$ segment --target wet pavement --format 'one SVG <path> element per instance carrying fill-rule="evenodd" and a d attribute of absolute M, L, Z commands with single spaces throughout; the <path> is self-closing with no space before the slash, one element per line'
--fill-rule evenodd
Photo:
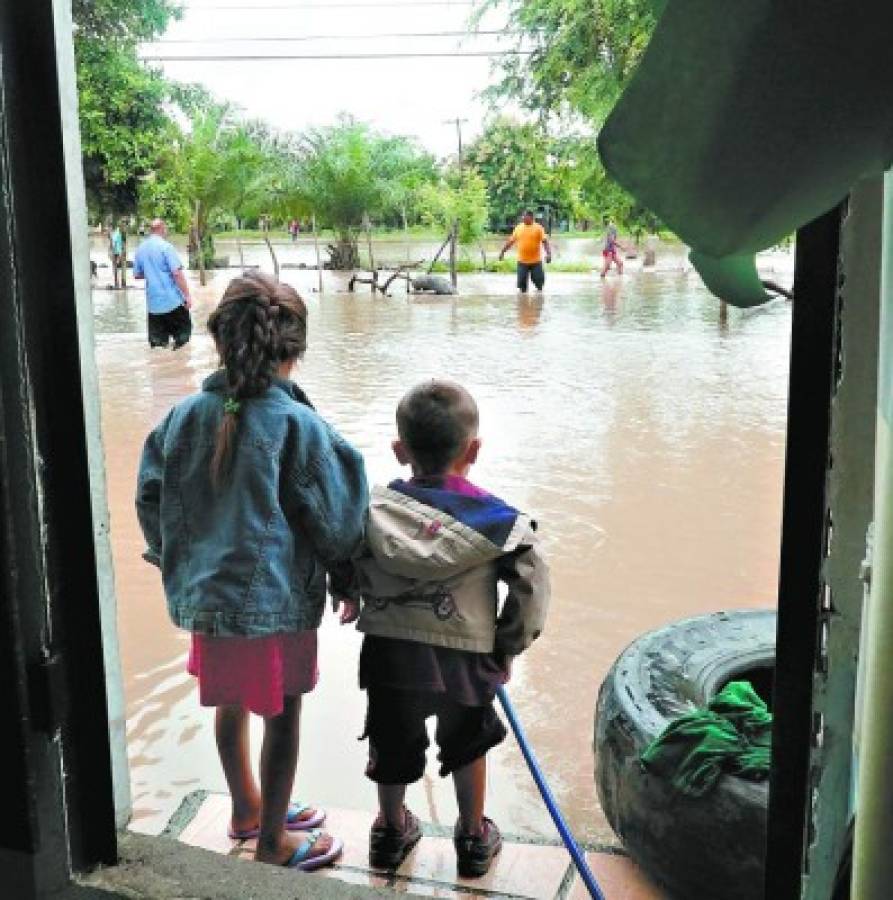
<path fill-rule="evenodd" d="M 782 301 L 752 312 L 730 311 L 725 323 L 696 275 L 675 259 L 656 272 L 609 277 L 551 275 L 544 298 L 517 299 L 509 276 L 463 276 L 458 298 L 372 298 L 367 292 L 339 293 L 344 281 L 326 272 L 326 294 L 315 294 L 316 272 L 287 269 L 282 274 L 304 294 L 310 310 L 310 347 L 297 377 L 324 416 L 365 454 L 371 480 L 389 480 L 401 473 L 390 454 L 395 404 L 407 386 L 430 375 L 448 375 L 466 384 L 479 401 L 484 448 L 471 478 L 537 517 L 553 572 L 553 605 L 545 635 L 517 664 L 510 692 L 562 806 L 580 838 L 598 846 L 617 844 L 598 806 L 592 774 L 592 717 L 599 684 L 621 649 L 643 631 L 691 614 L 774 604 L 778 560 L 790 307 Z M 192 679 L 183 671 L 188 639 L 168 622 L 157 572 L 140 560 L 143 544 L 132 507 L 137 465 L 144 436 L 173 403 L 197 388 L 216 363 L 204 323 L 232 272 L 220 272 L 198 295 L 195 338 L 183 351 L 150 351 L 146 343 L 143 292 L 105 290 L 109 272 L 100 269 L 94 301 L 134 800 L 134 828 L 157 833 L 189 790 L 225 790 L 214 747 L 211 711 L 199 707 Z M 363 696 L 355 687 L 359 637 L 328 617 L 321 631 L 321 684 L 305 701 L 297 794 L 313 803 L 370 813 L 375 803 L 373 786 L 364 779 Z M 551 839 L 556 835 L 511 737 L 491 757 L 488 813 L 508 832 Z M 451 827 L 457 813 L 450 784 L 437 778 L 432 758 L 425 780 L 409 789 L 409 805 L 433 826 Z M 773 259 L 775 280 L 784 280 L 791 258 Z"/>

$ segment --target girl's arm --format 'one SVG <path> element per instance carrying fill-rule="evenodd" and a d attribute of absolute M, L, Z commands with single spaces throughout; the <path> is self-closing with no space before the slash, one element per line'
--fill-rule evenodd
<path fill-rule="evenodd" d="M 311 542 L 316 557 L 323 563 L 330 575 L 330 590 L 333 595 L 351 596 L 352 569 L 350 562 L 362 541 L 369 498 L 369 493 L 363 460 L 358 452 L 334 432 L 321 429 L 312 436 L 304 435 L 313 442 L 305 464 L 288 473 L 284 479 L 286 512 Z"/>
<path fill-rule="evenodd" d="M 164 459 L 163 445 L 170 416 L 169 414 L 158 427 L 150 433 L 145 443 L 140 463 L 136 499 L 136 511 L 147 545 L 143 558 L 148 562 L 160 567 L 161 562 L 162 540 L 160 524 L 160 506 Z"/>

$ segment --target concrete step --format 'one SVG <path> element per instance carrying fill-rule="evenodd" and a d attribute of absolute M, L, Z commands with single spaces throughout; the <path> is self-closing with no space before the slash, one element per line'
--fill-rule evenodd
<path fill-rule="evenodd" d="M 484 897 L 494 900 L 585 900 L 588 893 L 560 841 L 538 841 L 505 834 L 504 847 L 486 876 L 478 879 L 463 879 L 457 875 L 450 830 L 426 823 L 422 840 L 395 873 L 375 871 L 368 866 L 368 835 L 372 817 L 368 811 L 329 808 L 325 830 L 345 841 L 344 856 L 333 866 L 319 871 L 315 877 L 340 881 L 348 885 L 390 889 L 393 893 L 467 900 Z M 197 792 L 186 798 L 164 833 L 185 844 L 250 862 L 254 851 L 254 841 L 231 841 L 226 834 L 231 811 L 228 795 Z M 602 848 L 586 853 L 591 867 L 608 900 L 667 900 L 629 858 L 615 848 Z"/>

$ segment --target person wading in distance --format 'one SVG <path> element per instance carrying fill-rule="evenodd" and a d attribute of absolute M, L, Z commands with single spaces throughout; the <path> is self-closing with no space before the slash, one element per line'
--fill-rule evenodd
<path fill-rule="evenodd" d="M 173 340 L 172 349 L 176 350 L 188 343 L 192 330 L 192 323 L 189 311 L 192 301 L 182 262 L 174 247 L 166 240 L 167 228 L 163 219 L 154 219 L 151 225 L 149 238 L 140 245 L 134 257 L 133 272 L 135 279 L 145 279 L 148 323 L 148 337 L 150 348 L 165 348 Z"/>
<path fill-rule="evenodd" d="M 528 209 L 524 212 L 522 222 L 518 224 L 500 252 L 499 259 L 503 259 L 505 254 L 513 245 L 517 245 L 517 286 L 519 291 L 525 294 L 528 290 L 528 284 L 531 279 L 537 290 L 542 291 L 545 281 L 545 273 L 543 265 L 543 249 L 545 253 L 545 262 L 551 263 L 552 254 L 548 238 L 542 225 L 534 221 L 533 211 Z"/>

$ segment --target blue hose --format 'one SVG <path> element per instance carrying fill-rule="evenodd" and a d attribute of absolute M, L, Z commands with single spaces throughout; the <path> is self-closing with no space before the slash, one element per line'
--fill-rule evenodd
<path fill-rule="evenodd" d="M 522 729 L 514 708 L 503 685 L 498 685 L 497 695 L 524 757 L 556 827 L 577 869 L 593 900 L 605 900 L 605 896 L 596 881 L 583 853 L 574 838 L 561 812 Z"/>

